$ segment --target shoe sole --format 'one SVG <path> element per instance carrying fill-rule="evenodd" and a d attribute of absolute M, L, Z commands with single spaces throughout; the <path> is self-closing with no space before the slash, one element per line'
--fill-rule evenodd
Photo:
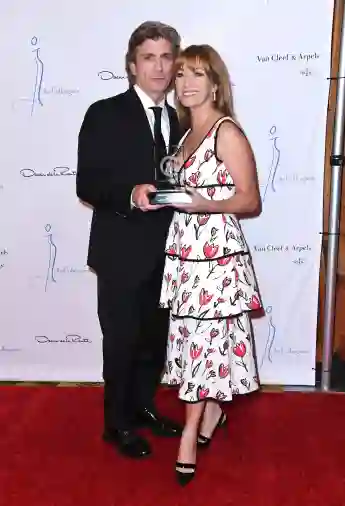
<path fill-rule="evenodd" d="M 161 437 L 173 438 L 176 437 L 181 437 L 182 433 L 181 431 L 181 434 L 177 433 L 167 433 L 158 429 L 147 427 L 148 428 L 149 428 L 154 435 Z"/>
<path fill-rule="evenodd" d="M 102 438 L 104 442 L 116 448 L 117 452 L 122 456 L 133 459 L 141 459 L 150 456 L 152 453 L 152 451 L 148 451 L 139 455 L 132 455 L 121 449 L 118 444 L 117 441 L 110 437 L 103 434 Z"/>

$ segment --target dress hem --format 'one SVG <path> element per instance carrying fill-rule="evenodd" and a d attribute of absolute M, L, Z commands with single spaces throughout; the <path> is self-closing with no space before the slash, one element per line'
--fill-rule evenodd
<path fill-rule="evenodd" d="M 232 402 L 234 397 L 238 395 L 247 395 L 256 392 L 260 392 L 261 388 L 260 384 L 256 384 L 256 386 L 246 391 L 232 391 L 231 398 L 220 399 L 215 396 L 208 396 L 199 400 L 191 401 L 185 399 L 178 393 L 178 398 L 184 402 L 188 404 L 196 404 L 204 401 L 208 401 L 212 400 L 218 402 Z M 180 384 L 173 382 L 162 382 L 162 385 L 170 389 L 175 388 L 180 388 Z"/>
<path fill-rule="evenodd" d="M 249 250 L 242 250 L 244 249 L 223 255 L 218 257 L 208 258 L 192 258 L 184 257 L 180 255 L 174 253 L 170 253 L 167 249 L 165 252 L 165 256 L 169 257 L 169 259 L 173 260 L 177 259 L 181 261 L 182 262 L 193 262 L 197 263 L 204 262 L 217 262 L 226 258 L 230 258 L 237 255 L 242 255 L 240 256 L 248 255 L 250 254 Z"/>
<path fill-rule="evenodd" d="M 246 309 L 242 309 L 241 311 L 223 316 L 223 315 L 215 317 L 209 318 L 201 317 L 197 317 L 192 315 L 188 315 L 178 314 L 173 313 L 171 307 L 168 306 L 170 305 L 160 305 L 160 308 L 165 309 L 167 309 L 171 311 L 171 317 L 175 318 L 176 319 L 193 319 L 199 321 L 217 321 L 226 320 L 232 318 L 237 317 L 245 313 L 247 313 L 260 310 L 263 306 L 261 305 L 260 307 L 251 309 L 250 308 Z"/>

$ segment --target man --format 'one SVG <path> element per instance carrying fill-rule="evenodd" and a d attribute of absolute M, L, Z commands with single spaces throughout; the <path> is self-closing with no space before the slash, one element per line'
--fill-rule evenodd
<path fill-rule="evenodd" d="M 180 135 L 176 111 L 167 104 L 165 95 L 171 83 L 174 60 L 179 48 L 180 38 L 173 28 L 158 22 L 145 22 L 136 29 L 130 37 L 126 59 L 126 66 L 130 84 L 129 90 L 124 93 L 92 104 L 86 113 L 79 135 L 77 179 L 77 196 L 94 207 L 89 247 L 88 264 L 97 274 L 98 290 L 98 314 L 103 336 L 104 419 L 104 439 L 116 445 L 122 454 L 135 458 L 145 456 L 151 452 L 148 442 L 136 432 L 139 427 L 149 426 L 154 433 L 166 436 L 180 435 L 180 427 L 158 414 L 154 405 L 154 397 L 164 365 L 168 328 L 168 314 L 158 307 L 164 259 L 165 240 L 172 215 L 171 209 L 150 205 L 148 196 L 154 189 L 155 175 L 160 159 L 178 143 Z"/>

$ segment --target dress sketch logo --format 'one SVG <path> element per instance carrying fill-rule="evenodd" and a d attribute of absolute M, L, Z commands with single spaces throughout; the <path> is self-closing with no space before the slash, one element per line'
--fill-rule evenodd
<path fill-rule="evenodd" d="M 45 64 L 42 57 L 40 44 L 37 36 L 33 36 L 30 41 L 30 49 L 33 57 L 32 59 L 35 66 L 35 73 L 30 97 L 21 97 L 13 102 L 13 108 L 16 109 L 18 102 L 30 103 L 30 113 L 32 117 L 38 108 L 42 108 L 45 103 L 45 98 L 50 95 L 57 96 L 72 96 L 79 93 L 79 89 L 73 88 L 66 88 L 62 86 L 50 85 L 52 86 L 45 86 L 45 79 L 46 71 Z"/>
<path fill-rule="evenodd" d="M 277 142 L 279 138 L 277 134 L 277 129 L 274 124 L 269 131 L 269 137 L 272 147 L 272 153 L 268 176 L 266 182 L 266 184 L 262 185 L 263 189 L 262 194 L 262 201 L 264 202 L 267 196 L 270 191 L 274 193 L 276 192 L 276 185 L 275 187 L 276 182 L 277 172 L 279 167 L 280 161 L 280 157 L 281 153 L 279 147 L 277 146 Z"/>
<path fill-rule="evenodd" d="M 33 47 L 32 52 L 34 53 L 35 57 L 34 57 L 36 65 L 36 74 L 33 92 L 32 98 L 31 109 L 31 116 L 33 113 L 36 105 L 43 106 L 42 97 L 41 99 L 42 86 L 44 71 L 44 65 L 41 59 L 40 54 L 40 49 L 38 46 L 38 40 L 35 35 L 31 40 L 31 46 Z"/>
<path fill-rule="evenodd" d="M 273 359 L 273 346 L 275 342 L 276 332 L 276 327 L 273 321 L 272 311 L 273 311 L 272 306 L 268 306 L 265 310 L 265 313 L 268 317 L 268 324 L 267 335 L 264 349 L 262 357 L 260 363 L 260 367 L 261 369 L 266 361 L 272 363 Z"/>
<path fill-rule="evenodd" d="M 43 280 L 44 291 L 47 292 L 60 282 L 66 279 L 67 276 L 89 273 L 90 272 L 87 266 L 78 267 L 71 265 L 58 265 L 60 244 L 55 238 L 52 224 L 48 223 L 44 227 L 44 237 L 46 245 L 45 261 L 44 270 L 44 274 L 34 276 L 32 279 L 39 280 L 40 285 Z"/>
<path fill-rule="evenodd" d="M 53 237 L 52 231 L 51 233 L 52 228 L 50 224 L 45 225 L 45 231 L 47 232 L 47 236 L 49 248 L 49 257 L 48 261 L 47 272 L 45 282 L 45 291 L 47 291 L 48 287 L 51 283 L 56 283 L 55 272 L 56 265 L 57 247 L 54 242 Z"/>

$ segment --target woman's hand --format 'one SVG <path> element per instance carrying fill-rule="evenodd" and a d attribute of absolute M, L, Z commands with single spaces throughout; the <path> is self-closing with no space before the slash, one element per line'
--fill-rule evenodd
<path fill-rule="evenodd" d="M 196 189 L 188 185 L 185 189 L 187 194 L 191 196 L 192 201 L 191 203 L 177 204 L 172 204 L 172 206 L 178 209 L 187 213 L 206 213 L 210 211 L 210 207 L 213 202 L 208 199 L 204 198 Z"/>

